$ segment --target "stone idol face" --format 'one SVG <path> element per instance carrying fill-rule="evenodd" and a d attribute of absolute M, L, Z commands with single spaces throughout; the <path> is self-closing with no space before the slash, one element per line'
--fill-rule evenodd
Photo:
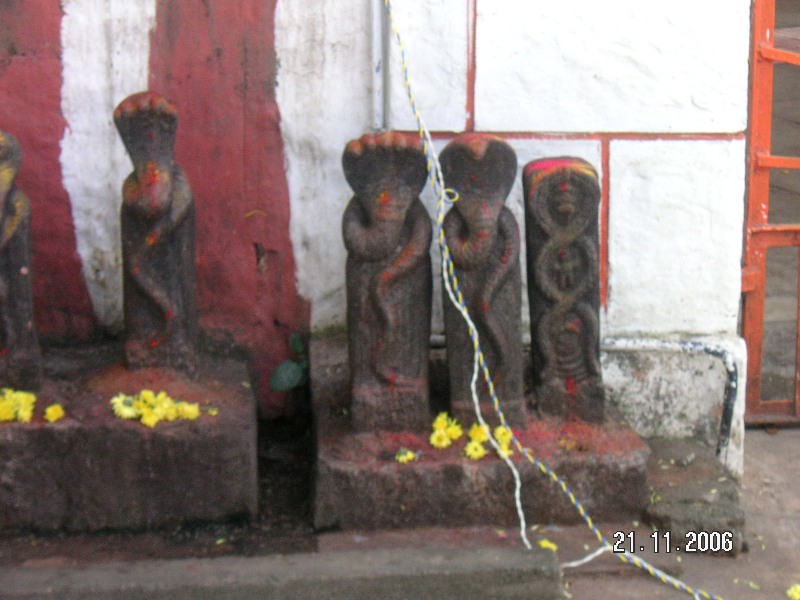
<path fill-rule="evenodd" d="M 604 421 L 604 396 L 599 359 L 599 282 L 598 217 L 600 190 L 597 175 L 593 167 L 582 159 L 565 157 L 534 161 L 526 165 L 523 176 L 525 204 L 528 275 L 534 385 L 539 409 L 542 413 L 598 423 Z"/>
<path fill-rule="evenodd" d="M 191 188 L 183 170 L 175 163 L 173 151 L 177 126 L 177 112 L 175 106 L 158 94 L 143 92 L 128 97 L 114 110 L 114 121 L 135 168 L 124 182 L 121 221 L 123 260 L 124 317 L 126 333 L 125 354 L 128 367 L 133 369 L 158 366 L 172 368 L 192 374 L 196 371 L 195 349 L 197 322 L 195 299 L 195 211 Z"/>
<path fill-rule="evenodd" d="M 457 191 L 460 196 L 444 219 L 443 226 L 457 275 L 460 290 L 480 337 L 482 348 L 507 420 L 512 425 L 523 425 L 526 419 L 522 371 L 520 241 L 519 229 L 513 214 L 504 204 L 516 176 L 517 159 L 513 149 L 502 139 L 487 134 L 470 133 L 457 136 L 445 147 L 440 156 L 445 185 Z M 444 307 L 451 404 L 452 413 L 464 423 L 475 419 L 470 385 L 473 368 L 473 344 L 467 326 L 449 299 L 444 297 Z M 482 378 L 479 385 L 481 409 L 486 418 L 496 421 L 490 395 Z"/>
<path fill-rule="evenodd" d="M 34 390 L 40 387 L 42 376 L 42 358 L 33 319 L 31 203 L 25 194 L 16 187 L 15 180 L 21 164 L 21 152 L 18 142 L 11 134 L 0 131 L 0 385 L 19 389 Z"/>
<path fill-rule="evenodd" d="M 352 424 L 356 431 L 386 430 L 393 431 L 421 430 L 429 426 L 429 343 L 431 323 L 432 274 L 429 251 L 432 235 L 430 218 L 418 197 L 427 178 L 426 161 L 418 136 L 394 132 L 366 135 L 347 144 L 342 159 L 345 176 L 355 194 L 346 207 L 342 223 L 343 238 L 347 251 L 346 276 L 348 340 L 352 395 Z"/>

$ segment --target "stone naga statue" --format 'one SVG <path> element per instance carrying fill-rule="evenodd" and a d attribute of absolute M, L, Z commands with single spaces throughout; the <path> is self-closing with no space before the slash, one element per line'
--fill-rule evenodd
<path fill-rule="evenodd" d="M 347 144 L 342 160 L 345 177 L 355 193 L 344 211 L 342 226 L 344 242 L 348 253 L 346 265 L 347 319 L 352 392 L 352 424 L 356 431 L 388 430 L 392 431 L 423 430 L 429 426 L 429 347 L 431 312 L 432 278 L 429 252 L 432 235 L 431 220 L 418 197 L 427 179 L 426 161 L 418 136 L 394 132 L 366 135 Z"/>
<path fill-rule="evenodd" d="M 517 160 L 514 150 L 501 138 L 481 133 L 466 133 L 454 138 L 441 153 L 440 161 L 446 186 L 458 192 L 459 198 L 444 218 L 443 227 L 465 303 L 479 334 L 482 348 L 506 419 L 511 425 L 524 425 L 526 418 L 523 384 L 521 326 L 520 235 L 516 220 L 504 203 L 516 177 Z M 470 384 L 473 371 L 473 344 L 467 326 L 445 293 L 444 310 L 452 414 L 463 421 L 475 420 Z M 496 422 L 489 391 L 481 376 L 478 387 L 482 414 Z"/>
<path fill-rule="evenodd" d="M 0 385 L 25 390 L 35 390 L 40 386 L 42 377 L 42 358 L 34 323 L 31 273 L 32 252 L 31 205 L 27 196 L 16 187 L 15 182 L 21 163 L 21 153 L 18 141 L 10 133 L 0 132 L 0 222 Z"/>
<path fill-rule="evenodd" d="M 539 410 L 545 414 L 599 423 L 604 420 L 604 394 L 599 357 L 599 303 L 598 216 L 600 189 L 596 172 L 588 162 L 577 158 L 550 158 L 531 162 L 525 167 L 523 175 L 526 221 L 528 277 L 532 346 L 533 377 Z"/>
<path fill-rule="evenodd" d="M 175 106 L 163 96 L 148 91 L 130 96 L 121 102 L 114 112 L 114 120 L 135 169 L 124 182 L 121 221 L 123 260 L 124 317 L 126 331 L 125 354 L 128 368 L 163 367 L 178 369 L 192 375 L 196 369 L 195 349 L 197 328 L 195 297 L 195 211 L 191 188 L 184 172 L 175 161 L 173 151 L 177 126 L 177 112 Z"/>

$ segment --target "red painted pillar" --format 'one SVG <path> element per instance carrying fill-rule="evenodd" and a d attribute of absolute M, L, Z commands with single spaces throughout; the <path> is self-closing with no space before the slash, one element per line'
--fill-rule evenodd
<path fill-rule="evenodd" d="M 269 392 L 269 378 L 275 366 L 290 355 L 287 338 L 294 331 L 308 331 L 309 308 L 296 292 L 294 261 L 289 233 L 289 195 L 284 169 L 278 110 L 275 98 L 274 10 L 277 0 L 204 3 L 158 0 L 157 23 L 151 42 L 150 89 L 167 95 L 178 108 L 179 118 L 176 157 L 192 182 L 197 210 L 197 245 L 198 303 L 203 329 L 217 340 L 230 341 L 249 350 L 250 371 L 258 392 L 263 417 L 291 414 L 295 409 L 288 395 Z"/>
<path fill-rule="evenodd" d="M 0 2 L 0 129 L 10 132 L 19 140 L 23 155 L 17 185 L 30 197 L 33 211 L 33 233 L 34 249 L 33 282 L 36 322 L 41 337 L 72 339 L 86 339 L 96 331 L 97 324 L 84 278 L 81 272 L 81 261 L 76 249 L 75 231 L 68 194 L 63 186 L 59 158 L 65 123 L 61 113 L 62 68 L 60 58 L 60 29 L 62 14 L 59 4 L 48 0 L 26 0 L 26 2 Z"/>

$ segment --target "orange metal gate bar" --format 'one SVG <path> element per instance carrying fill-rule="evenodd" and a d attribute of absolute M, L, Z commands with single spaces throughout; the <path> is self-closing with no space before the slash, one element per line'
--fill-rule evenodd
<path fill-rule="evenodd" d="M 775 247 L 800 247 L 800 227 L 788 225 L 769 225 L 769 201 L 770 169 L 800 169 L 800 158 L 771 155 L 771 136 L 774 63 L 781 62 L 800 66 L 800 55 L 775 46 L 775 0 L 755 0 L 753 9 L 751 57 L 750 106 L 750 128 L 748 152 L 748 190 L 744 261 L 742 276 L 743 308 L 742 333 L 747 343 L 748 357 L 745 419 L 747 423 L 800 423 L 800 369 L 795 365 L 795 398 L 764 401 L 761 396 L 765 298 L 766 292 L 766 265 L 767 249 Z M 800 333 L 796 338 L 797 353 L 795 358 L 800 359 Z M 800 328 L 800 313 L 796 322 Z"/>

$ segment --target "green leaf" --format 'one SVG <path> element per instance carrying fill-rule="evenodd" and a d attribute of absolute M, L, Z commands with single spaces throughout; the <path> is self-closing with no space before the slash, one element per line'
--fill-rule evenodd
<path fill-rule="evenodd" d="M 270 388 L 274 391 L 288 391 L 300 385 L 305 377 L 304 369 L 296 362 L 291 360 L 286 360 L 277 366 L 272 374 L 270 382 Z"/>
<path fill-rule="evenodd" d="M 289 345 L 293 352 L 298 355 L 302 355 L 304 351 L 304 346 L 302 336 L 296 332 L 291 334 L 289 342 Z"/>

